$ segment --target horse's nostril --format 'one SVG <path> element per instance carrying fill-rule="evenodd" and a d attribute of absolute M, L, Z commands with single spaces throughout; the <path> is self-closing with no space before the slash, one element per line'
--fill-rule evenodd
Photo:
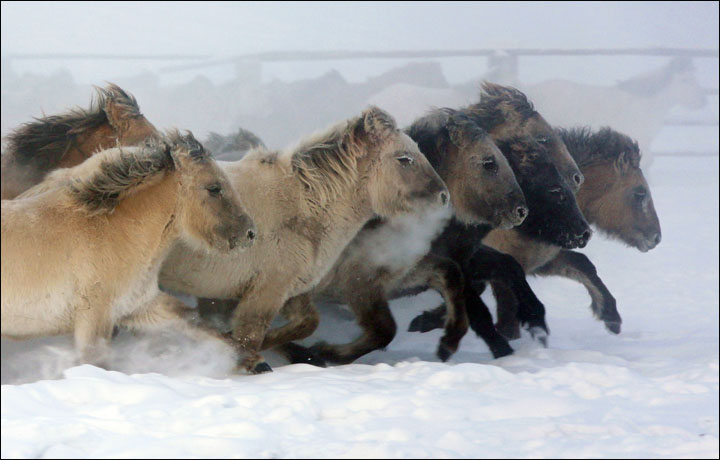
<path fill-rule="evenodd" d="M 256 236 L 255 232 L 252 230 L 248 230 L 247 233 L 247 238 L 250 240 L 254 240 L 255 236 Z"/>
<path fill-rule="evenodd" d="M 581 185 L 584 181 L 584 177 L 582 174 L 578 173 L 573 176 L 573 178 L 574 180 L 577 185 Z"/>
<path fill-rule="evenodd" d="M 516 214 L 519 218 L 523 219 L 526 217 L 527 213 L 527 208 L 521 206 L 516 209 Z"/>
<path fill-rule="evenodd" d="M 589 240 L 591 236 L 591 232 L 590 231 L 586 231 L 582 233 L 581 239 L 585 242 L 589 241 Z"/>
<path fill-rule="evenodd" d="M 661 241 L 661 233 L 658 232 L 652 236 L 650 240 L 653 242 L 656 247 Z"/>
<path fill-rule="evenodd" d="M 441 192 L 440 196 L 442 204 L 445 205 L 448 203 L 448 197 L 447 193 L 443 192 Z"/>

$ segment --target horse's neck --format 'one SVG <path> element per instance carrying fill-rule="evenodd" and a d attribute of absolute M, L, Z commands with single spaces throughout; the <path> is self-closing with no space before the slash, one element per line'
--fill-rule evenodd
<path fill-rule="evenodd" d="M 374 215 L 367 192 L 361 184 L 355 184 L 349 187 L 331 201 L 315 215 L 323 222 L 326 229 L 325 236 L 320 243 L 321 250 L 333 258 L 337 258 L 342 250 Z"/>
<path fill-rule="evenodd" d="M 62 157 L 57 166 L 59 168 L 66 168 L 75 166 L 83 162 L 98 152 L 117 146 L 118 136 L 114 129 L 106 125 L 99 127 L 79 134 L 75 140 L 71 142 L 66 153 Z"/>
<path fill-rule="evenodd" d="M 157 252 L 160 258 L 164 257 L 172 244 L 180 237 L 181 231 L 179 225 L 180 214 L 182 210 L 180 204 L 180 184 L 175 170 L 167 173 L 159 182 L 142 188 L 126 197 L 108 218 L 111 222 L 110 227 L 127 235 L 132 235 L 138 245 L 145 246 L 149 252 Z"/>

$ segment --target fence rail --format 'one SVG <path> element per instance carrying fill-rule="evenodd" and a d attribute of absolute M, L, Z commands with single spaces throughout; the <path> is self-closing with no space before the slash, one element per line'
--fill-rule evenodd
<path fill-rule="evenodd" d="M 185 70 L 245 61 L 265 62 L 320 61 L 366 59 L 401 59 L 424 58 L 477 57 L 502 57 L 517 58 L 523 56 L 586 56 L 593 55 L 616 56 L 632 55 L 710 58 L 719 58 L 719 50 L 709 49 L 658 48 L 598 49 L 534 49 L 528 48 L 506 49 L 408 50 L 388 51 L 351 51 L 345 50 L 323 51 L 286 51 L 243 54 L 227 58 L 209 60 L 194 64 L 168 66 L 160 69 L 167 72 Z"/>

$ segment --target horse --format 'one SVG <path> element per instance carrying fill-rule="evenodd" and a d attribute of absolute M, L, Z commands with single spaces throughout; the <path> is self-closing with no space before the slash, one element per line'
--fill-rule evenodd
<path fill-rule="evenodd" d="M 556 79 L 526 87 L 528 93 L 532 94 L 535 105 L 540 109 L 550 123 L 555 126 L 566 126 L 587 125 L 594 130 L 609 125 L 637 140 L 643 152 L 643 167 L 649 167 L 652 159 L 649 150 L 653 140 L 663 127 L 664 118 L 673 107 L 680 106 L 692 109 L 698 109 L 706 103 L 706 94 L 696 78 L 691 58 L 677 56 L 656 70 L 619 82 L 613 86 L 597 86 Z"/>
<path fill-rule="evenodd" d="M 235 161 L 240 159 L 246 155 L 249 151 L 258 147 L 266 147 L 260 138 L 250 131 L 239 127 L 237 133 L 225 136 L 214 132 L 210 132 L 207 138 L 203 143 L 204 147 L 211 152 L 216 160 L 231 161 Z"/>
<path fill-rule="evenodd" d="M 250 372 L 265 372 L 271 370 L 260 354 L 261 350 L 302 338 L 313 331 L 314 327 L 297 329 L 294 316 L 287 325 L 269 331 L 270 324 L 286 302 L 290 302 L 293 309 L 304 312 L 313 326 L 317 326 L 317 313 L 307 293 L 323 278 L 345 246 L 374 215 L 388 217 L 428 208 L 446 207 L 449 199 L 447 188 L 411 139 L 398 130 L 392 117 L 376 107 L 370 107 L 359 116 L 340 123 L 301 142 L 297 147 L 280 152 L 257 149 L 250 152 L 241 161 L 219 163 L 241 195 L 258 228 L 258 236 L 254 245 L 242 253 L 210 255 L 185 244 L 179 244 L 171 251 L 160 272 L 160 285 L 173 291 L 210 299 L 240 299 L 231 303 L 230 314 L 231 334 L 246 353 L 241 365 Z M 202 314 L 214 302 L 201 300 L 198 306 Z"/>
<path fill-rule="evenodd" d="M 172 326 L 195 336 L 222 340 L 220 335 L 190 322 L 197 312 L 158 290 L 158 274 L 165 255 L 178 240 L 208 252 L 226 253 L 239 252 L 251 244 L 255 230 L 253 221 L 245 212 L 237 194 L 222 171 L 191 134 L 183 136 L 174 130 L 163 140 L 149 139 L 141 146 L 112 148 L 98 153 L 77 166 L 56 171 L 45 180 L 53 185 L 29 190 L 23 198 L 2 201 L 1 333 L 3 337 L 17 339 L 72 333 L 78 362 L 104 365 L 114 325 L 148 329 L 164 326 Z"/>
<path fill-rule="evenodd" d="M 116 85 L 110 83 L 104 88 L 96 88 L 96 96 L 87 110 L 78 108 L 59 115 L 44 116 L 21 126 L 7 136 L 7 149 L 3 152 L 0 167 L 1 180 L 0 195 L 2 199 L 11 199 L 43 180 L 47 173 L 58 168 L 67 168 L 77 165 L 98 151 L 119 145 L 134 145 L 149 137 L 158 135 L 157 130 L 141 113 L 135 98 Z"/>
<path fill-rule="evenodd" d="M 397 327 L 389 308 L 388 300 L 433 288 L 442 294 L 451 312 L 436 354 L 444 362 L 456 351 L 468 328 L 464 302 L 462 272 L 457 264 L 448 258 L 429 254 L 432 241 L 442 230 L 450 216 L 450 212 L 440 213 L 423 213 L 407 216 L 371 220 L 346 247 L 332 268 L 311 293 L 315 301 L 349 304 L 363 332 L 359 338 L 346 345 L 331 345 L 323 342 L 313 345 L 309 351 L 314 360 L 321 362 L 348 363 L 371 351 L 385 347 L 393 340 Z M 434 110 L 405 130 L 448 186 L 453 214 L 466 225 L 484 223 L 508 227 L 521 223 L 527 214 L 524 197 L 507 161 L 486 133 L 468 117 L 452 109 Z M 303 355 L 295 345 L 290 361 L 302 361 Z"/>
<path fill-rule="evenodd" d="M 640 150 L 637 142 L 625 135 L 606 127 L 596 131 L 585 127 L 569 129 L 557 128 L 556 132 L 563 140 L 585 175 L 586 181 L 576 196 L 578 205 L 589 223 L 603 233 L 643 252 L 653 249 L 661 242 L 661 229 L 647 182 L 640 167 Z M 515 257 L 527 273 L 544 276 L 555 275 L 567 277 L 583 284 L 591 296 L 591 310 L 598 319 L 602 320 L 609 331 L 616 334 L 620 333 L 622 320 L 617 310 L 615 299 L 597 274 L 597 269 L 586 255 L 554 245 L 540 243 L 524 237 L 514 230 L 504 231 L 494 230 L 482 242 Z M 511 339 L 519 337 L 520 332 L 514 316 L 516 299 L 500 286 L 493 283 L 493 291 L 496 297 L 498 317 L 497 328 L 503 336 Z M 441 327 L 445 312 L 441 308 L 426 314 L 423 321 L 428 329 Z"/>
<path fill-rule="evenodd" d="M 655 247 L 661 242 L 661 229 L 647 182 L 640 167 L 641 157 L 638 143 L 628 136 L 606 127 L 594 132 L 590 128 L 556 129 L 585 175 L 586 180 L 576 197 L 581 210 L 588 221 L 603 233 L 645 253 Z M 483 242 L 516 258 L 528 274 L 564 276 L 582 283 L 590 294 L 591 302 L 590 308 L 596 318 L 603 321 L 607 329 L 614 334 L 620 333 L 622 320 L 616 306 L 615 299 L 597 274 L 596 268 L 586 255 L 555 246 L 544 247 L 503 231 L 493 231 Z M 513 318 L 514 300 L 511 295 L 497 294 L 495 285 L 492 286 L 498 300 L 498 317 L 497 328 L 505 337 L 514 338 L 519 336 L 517 325 Z"/>

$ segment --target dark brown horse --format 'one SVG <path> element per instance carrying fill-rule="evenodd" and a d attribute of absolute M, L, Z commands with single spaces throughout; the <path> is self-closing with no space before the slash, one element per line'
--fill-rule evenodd
<path fill-rule="evenodd" d="M 1 199 L 12 199 L 34 185 L 42 181 L 48 172 L 60 168 L 68 168 L 79 164 L 97 152 L 118 145 L 136 145 L 148 137 L 157 135 L 156 129 L 141 113 L 135 98 L 114 84 L 110 84 L 105 88 L 96 88 L 96 98 L 92 101 L 89 109 L 76 108 L 63 114 L 43 117 L 23 125 L 7 136 L 7 146 L 2 155 L 1 166 Z"/>

